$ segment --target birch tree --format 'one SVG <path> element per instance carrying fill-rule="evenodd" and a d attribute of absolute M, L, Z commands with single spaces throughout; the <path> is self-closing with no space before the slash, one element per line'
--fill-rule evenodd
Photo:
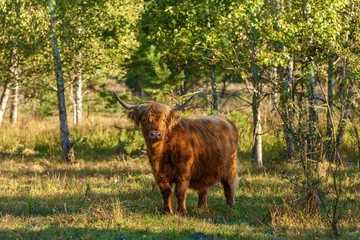
<path fill-rule="evenodd" d="M 304 77 L 309 80 L 305 80 L 308 84 L 308 92 L 310 127 L 310 133 L 311 137 L 309 140 L 309 151 L 311 154 L 314 161 L 319 161 L 319 155 L 317 146 L 318 142 L 318 124 L 319 120 L 317 107 L 318 103 L 316 89 L 315 75 L 314 64 L 314 57 L 309 53 L 307 57 L 308 59 L 305 65 L 304 69 L 305 73 Z M 309 29 L 313 28 L 311 27 L 311 19 L 310 15 L 312 10 L 312 5 L 308 2 L 306 2 L 304 8 L 306 22 Z M 309 36 L 311 42 L 313 38 L 312 32 L 310 31 Z"/>
<path fill-rule="evenodd" d="M 56 78 L 57 82 L 57 87 L 58 105 L 60 125 L 60 130 L 62 143 L 62 147 L 64 159 L 68 162 L 75 160 L 74 152 L 70 137 L 70 133 L 68 127 L 66 110 L 64 81 L 63 76 L 63 72 L 61 62 L 60 52 L 58 42 L 58 38 L 56 32 L 56 0 L 49 0 L 48 4 L 50 11 L 50 26 L 52 49 L 53 47 L 52 53 L 54 61 L 55 73 Z"/>
<path fill-rule="evenodd" d="M 19 14 L 20 8 L 18 2 L 0 2 L 0 13 L 2 18 L 0 23 L 1 29 L 1 38 L 0 36 L 1 44 L 4 47 L 0 49 L 4 62 L 2 62 L 1 67 L 2 74 L 0 76 L 3 84 L 2 89 L 0 96 L 0 124 L 3 122 L 5 111 L 8 105 L 9 100 L 11 95 L 11 90 L 14 76 L 17 69 L 17 54 L 18 39 L 21 34 L 17 25 L 20 23 L 19 18 Z"/>
<path fill-rule="evenodd" d="M 11 93 L 10 84 L 7 82 L 5 82 L 2 93 L 0 97 L 0 124 L 2 123 L 4 116 L 4 115 L 9 98 Z"/>
<path fill-rule="evenodd" d="M 83 83 L 82 74 L 82 58 L 81 39 L 82 28 L 81 25 L 81 19 L 79 16 L 79 25 L 78 29 L 79 41 L 78 60 L 78 74 L 75 80 L 75 90 L 74 109 L 74 123 L 75 125 L 79 125 L 81 124 L 82 116 L 82 81 Z"/>
<path fill-rule="evenodd" d="M 16 80 L 14 84 L 12 96 L 12 102 L 10 116 L 10 122 L 14 124 L 17 122 L 18 111 L 19 99 L 19 82 Z"/>
<path fill-rule="evenodd" d="M 252 153 L 253 153 L 253 158 L 259 168 L 263 166 L 262 151 L 262 129 L 260 109 L 261 89 L 260 79 L 259 74 L 259 69 L 257 59 L 258 35 L 257 31 L 256 26 L 252 26 L 252 35 L 251 39 L 252 43 L 251 65 L 252 73 L 252 82 L 254 90 L 252 101 L 253 125 L 254 130 L 253 131 L 254 141 Z M 256 22 L 256 21 L 253 17 L 253 21 Z"/>
<path fill-rule="evenodd" d="M 14 50 L 14 55 L 15 55 L 14 59 L 14 63 L 11 69 L 12 76 L 13 80 L 13 84 L 12 89 L 13 87 L 11 94 L 11 101 L 10 118 L 10 122 L 12 123 L 16 123 L 17 121 L 18 108 L 19 96 L 19 58 L 16 54 L 16 47 Z"/>

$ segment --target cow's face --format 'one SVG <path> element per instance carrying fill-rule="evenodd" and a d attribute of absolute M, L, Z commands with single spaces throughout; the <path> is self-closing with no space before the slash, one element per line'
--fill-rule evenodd
<path fill-rule="evenodd" d="M 165 116 L 163 115 L 159 115 L 161 116 L 147 116 L 142 119 L 140 123 L 141 123 L 141 127 L 144 137 L 148 139 L 148 140 L 152 142 L 160 140 L 164 137 L 167 132 L 167 121 Z"/>
<path fill-rule="evenodd" d="M 175 106 L 170 107 L 165 105 L 153 103 L 137 105 L 128 104 L 121 100 L 115 92 L 113 92 L 115 96 L 119 102 L 122 106 L 129 110 L 128 115 L 129 119 L 133 121 L 137 126 L 141 125 L 143 135 L 147 142 L 157 142 L 163 140 L 168 133 L 181 119 L 180 110 L 184 108 L 190 101 L 195 95 L 181 105 Z"/>
<path fill-rule="evenodd" d="M 170 107 L 159 104 L 144 104 L 140 105 L 138 109 L 133 111 L 129 113 L 128 117 L 136 123 L 136 124 L 140 124 L 143 135 L 146 140 L 151 143 L 163 140 L 168 133 L 172 128 L 175 125 L 180 121 L 180 112 L 176 110 L 171 110 Z"/>

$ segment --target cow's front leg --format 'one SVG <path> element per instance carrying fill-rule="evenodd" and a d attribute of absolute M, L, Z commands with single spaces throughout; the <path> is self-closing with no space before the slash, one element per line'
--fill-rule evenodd
<path fill-rule="evenodd" d="M 175 188 L 175 195 L 177 199 L 178 203 L 178 205 L 177 209 L 182 215 L 186 215 L 186 203 L 187 191 L 189 184 L 189 180 L 191 180 L 187 177 L 180 177 L 177 182 Z"/>
<path fill-rule="evenodd" d="M 169 213 L 173 213 L 172 207 L 171 204 L 171 196 L 172 192 L 171 190 L 170 183 L 167 181 L 160 181 L 162 182 L 158 182 L 159 187 L 163 198 L 164 204 L 164 211 Z"/>

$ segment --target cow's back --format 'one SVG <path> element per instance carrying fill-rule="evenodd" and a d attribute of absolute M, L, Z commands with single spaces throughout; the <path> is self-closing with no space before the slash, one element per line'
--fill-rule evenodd
<path fill-rule="evenodd" d="M 191 176 L 190 187 L 199 190 L 211 186 L 221 179 L 228 170 L 232 155 L 236 155 L 236 151 L 238 143 L 238 135 L 237 130 L 234 124 L 224 117 L 220 115 L 213 115 L 196 119 L 189 119 L 183 118 L 173 130 L 173 136 L 174 154 L 172 158 L 173 163 L 179 172 L 185 165 L 191 168 Z M 192 162 L 182 163 L 182 161 L 188 157 L 192 157 L 193 161 Z"/>

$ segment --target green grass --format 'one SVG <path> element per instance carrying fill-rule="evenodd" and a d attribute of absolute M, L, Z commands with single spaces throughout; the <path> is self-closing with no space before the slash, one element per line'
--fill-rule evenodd
<path fill-rule="evenodd" d="M 244 139 L 239 152 L 239 183 L 236 195 L 236 204 L 233 208 L 226 207 L 221 186 L 215 184 L 209 195 L 207 208 L 197 208 L 197 194 L 190 189 L 187 201 L 188 214 L 185 218 L 178 214 L 168 215 L 161 212 L 162 198 L 151 173 L 141 137 L 124 118 L 103 118 L 97 117 L 85 121 L 79 129 L 71 129 L 77 160 L 69 165 L 63 162 L 59 143 L 57 118 L 49 118 L 42 120 L 22 120 L 18 125 L 2 130 L 0 137 L 0 239 L 199 239 L 195 233 L 200 232 L 206 235 L 207 239 L 326 239 L 333 238 L 332 232 L 324 216 L 324 211 L 314 215 L 305 214 L 299 206 L 299 192 L 290 181 L 299 171 L 298 166 L 292 163 L 272 160 L 281 156 L 281 150 L 278 140 L 270 136 L 263 138 L 274 144 L 264 144 L 265 170 L 259 170 L 253 167 L 247 149 L 250 139 Z M 359 170 L 353 167 L 349 167 L 344 170 L 347 174 L 347 192 L 341 200 L 341 216 L 338 223 L 343 239 L 360 239 L 360 177 Z M 244 136 L 251 130 L 244 121 L 237 123 Z M 333 201 L 330 196 L 327 201 Z M 173 204 L 177 205 L 174 197 Z"/>

